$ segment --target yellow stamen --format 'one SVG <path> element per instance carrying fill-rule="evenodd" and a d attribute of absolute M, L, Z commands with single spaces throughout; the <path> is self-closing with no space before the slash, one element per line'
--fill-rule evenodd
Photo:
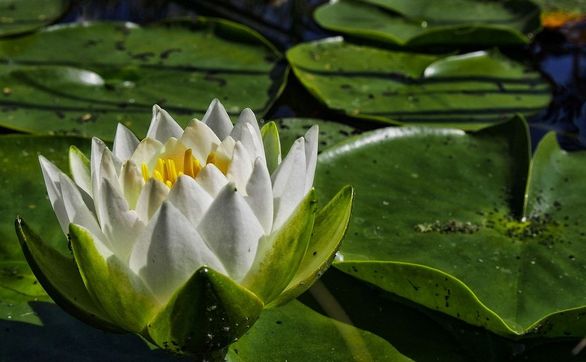
<path fill-rule="evenodd" d="M 142 174 L 145 182 L 147 182 L 149 178 L 149 174 L 148 165 L 147 167 L 146 163 L 142 163 L 141 170 L 142 168 Z"/>
<path fill-rule="evenodd" d="M 182 154 L 175 154 L 171 156 L 164 157 L 157 159 L 156 165 L 151 173 L 146 163 L 141 164 L 142 175 L 146 183 L 151 177 L 162 182 L 170 188 L 172 187 L 180 176 L 185 175 L 195 178 L 202 168 L 198 159 L 192 155 L 192 149 L 188 149 Z"/>

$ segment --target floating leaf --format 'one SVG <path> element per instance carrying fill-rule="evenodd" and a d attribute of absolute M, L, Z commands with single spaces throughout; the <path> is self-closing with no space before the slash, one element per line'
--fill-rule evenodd
<path fill-rule="evenodd" d="M 539 7 L 529 1 L 437 0 L 432 1 L 426 0 L 341 0 L 326 4 L 317 9 L 314 16 L 317 22 L 324 28 L 370 39 L 381 40 L 402 46 L 419 47 L 434 45 L 458 45 L 491 46 L 508 45 L 528 43 L 533 34 L 540 26 Z"/>
<path fill-rule="evenodd" d="M 302 361 L 388 361 L 397 362 L 410 360 L 381 338 L 373 334 L 328 318 L 313 311 L 299 302 L 294 301 L 282 307 L 266 310 L 250 331 L 236 343 L 231 346 L 227 361 Z"/>
<path fill-rule="evenodd" d="M 70 3 L 70 0 L 3 0 L 0 4 L 0 37 L 13 35 L 32 31 L 42 27 L 52 22 L 61 16 L 67 9 Z"/>
<path fill-rule="evenodd" d="M 116 123 L 123 123 L 140 135 L 144 135 L 150 121 L 152 104 L 158 103 L 184 124 L 192 117 L 201 117 L 213 97 L 220 99 L 230 113 L 237 114 L 247 105 L 260 117 L 265 113 L 281 90 L 286 74 L 286 68 L 279 53 L 260 35 L 243 26 L 226 21 L 198 18 L 197 21 L 171 21 L 142 28 L 129 23 L 84 23 L 52 27 L 32 35 L 0 41 L 0 126 L 33 133 L 71 134 L 112 139 Z"/>
<path fill-rule="evenodd" d="M 509 122 L 473 133 L 452 129 L 420 128 L 395 128 L 378 130 L 329 149 L 321 155 L 316 184 L 320 198 L 326 198 L 343 185 L 350 184 L 356 188 L 356 197 L 349 229 L 341 250 L 345 261 L 333 264 L 344 271 L 403 297 L 503 335 L 582 336 L 586 334 L 586 293 L 580 291 L 586 280 L 586 234 L 583 224 L 585 218 L 586 152 L 568 153 L 560 149 L 552 133 L 542 140 L 530 165 L 527 127 L 524 121 L 516 119 Z"/>
<path fill-rule="evenodd" d="M 476 128 L 503 120 L 515 113 L 533 114 L 547 106 L 551 97 L 549 87 L 538 73 L 495 52 L 479 52 L 447 57 L 392 51 L 353 45 L 337 39 L 301 44 L 289 50 L 287 56 L 297 76 L 307 89 L 330 108 L 353 116 L 389 123 L 449 124 L 462 128 Z"/>
<path fill-rule="evenodd" d="M 278 127 L 281 144 L 284 154 L 288 151 L 290 147 L 297 138 L 304 136 L 308 129 L 315 125 L 319 125 L 319 148 L 320 152 L 333 145 L 353 135 L 361 133 L 361 131 L 351 126 L 344 124 L 325 120 L 310 118 L 281 118 L 274 121 Z"/>

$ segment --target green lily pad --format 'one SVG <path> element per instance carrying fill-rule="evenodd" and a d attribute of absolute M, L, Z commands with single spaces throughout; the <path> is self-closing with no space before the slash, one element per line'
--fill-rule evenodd
<path fill-rule="evenodd" d="M 284 154 L 288 151 L 295 140 L 300 137 L 304 136 L 308 129 L 315 125 L 319 125 L 319 147 L 318 151 L 320 152 L 352 135 L 356 135 L 362 132 L 358 129 L 349 125 L 331 121 L 311 118 L 282 118 L 274 120 L 278 128 L 282 149 Z"/>
<path fill-rule="evenodd" d="M 553 134 L 548 135 L 540 144 L 531 163 L 526 122 L 515 119 L 471 134 L 455 129 L 421 128 L 393 128 L 374 131 L 329 149 L 320 156 L 316 183 L 319 197 L 327 198 L 343 185 L 350 184 L 356 188 L 356 197 L 347 237 L 342 247 L 343 261 L 333 264 L 341 270 L 403 297 L 503 335 L 584 336 L 586 331 L 586 294 L 580 291 L 586 279 L 586 257 L 584 221 L 585 168 L 586 152 L 568 153 L 560 149 Z"/>
<path fill-rule="evenodd" d="M 528 43 L 536 30 L 540 28 L 540 8 L 530 1 L 437 0 L 433 1 L 425 0 L 341 0 L 320 6 L 314 14 L 316 21 L 324 28 L 369 39 L 382 40 L 399 46 L 420 47 L 435 45 L 459 45 L 490 46 L 511 45 Z"/>
<path fill-rule="evenodd" d="M 542 7 L 546 12 L 551 11 L 558 11 L 571 14 L 586 14 L 586 4 L 581 0 L 532 0 L 536 3 Z"/>
<path fill-rule="evenodd" d="M 364 118 L 392 124 L 414 123 L 423 124 L 442 124 L 467 129 L 477 128 L 508 119 L 512 115 L 516 113 L 531 115 L 545 108 L 551 99 L 550 88 L 537 72 L 507 58 L 495 51 L 479 52 L 453 56 L 437 56 L 385 50 L 349 44 L 338 38 L 323 41 L 301 44 L 289 50 L 287 56 L 296 75 L 307 89 L 328 107 L 354 117 Z"/>
<path fill-rule="evenodd" d="M 297 301 L 293 301 L 285 306 L 268 310 L 264 312 L 251 330 L 237 342 L 230 346 L 227 360 L 232 362 L 251 361 L 352 361 L 387 361 L 398 362 L 411 360 L 401 354 L 393 347 L 381 338 L 370 333 L 323 316 Z"/>
<path fill-rule="evenodd" d="M 153 104 L 158 103 L 184 124 L 193 117 L 201 117 L 214 97 L 220 99 L 230 114 L 237 114 L 245 107 L 249 107 L 260 117 L 266 112 L 283 87 L 287 71 L 280 53 L 257 33 L 243 26 L 222 20 L 200 18 L 195 21 L 176 21 L 161 23 L 142 28 L 130 23 L 84 23 L 52 27 L 28 36 L 0 41 L 0 126 L 38 134 L 68 134 L 99 137 L 111 141 L 117 123 L 123 123 L 139 135 L 145 134 L 150 121 Z"/>
<path fill-rule="evenodd" d="M 70 3 L 70 0 L 2 0 L 0 3 L 0 37 L 8 36 L 32 31 L 40 28 L 52 22 L 61 16 L 67 9 Z"/>

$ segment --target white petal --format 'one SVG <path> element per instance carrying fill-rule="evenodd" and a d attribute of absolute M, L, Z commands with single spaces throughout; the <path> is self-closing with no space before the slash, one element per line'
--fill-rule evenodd
<path fill-rule="evenodd" d="M 236 140 L 240 140 L 246 147 L 253 159 L 257 157 L 265 158 L 264 149 L 261 133 L 254 113 L 249 108 L 245 108 L 241 113 L 235 126 L 230 135 Z"/>
<path fill-rule="evenodd" d="M 180 140 L 186 147 L 192 149 L 192 153 L 202 164 L 206 162 L 208 156 L 221 142 L 214 132 L 203 122 L 195 120 L 185 130 Z"/>
<path fill-rule="evenodd" d="M 215 198 L 222 188 L 228 183 L 228 179 L 224 175 L 215 165 L 211 164 L 207 164 L 199 173 L 196 178 L 196 180 L 201 187 L 212 197 Z"/>
<path fill-rule="evenodd" d="M 112 151 L 115 157 L 116 157 L 122 161 L 129 159 L 131 157 L 139 143 L 138 139 L 128 128 L 123 125 L 119 123 L 116 132 L 113 144 L 113 148 Z"/>
<path fill-rule="evenodd" d="M 84 201 L 78 187 L 73 182 L 67 175 L 60 173 L 60 184 L 64 207 L 68 217 L 69 223 L 67 224 L 73 223 L 82 226 L 87 229 L 95 235 L 101 238 L 104 238 L 94 214 L 89 210 Z"/>
<path fill-rule="evenodd" d="M 64 234 L 69 234 L 69 225 L 70 221 L 65 207 L 60 184 L 60 175 L 62 172 L 52 163 L 42 156 L 39 156 L 39 160 L 47 191 L 51 204 Z"/>
<path fill-rule="evenodd" d="M 183 130 L 171 116 L 164 110 L 157 105 L 153 105 L 153 116 L 146 137 L 155 139 L 163 143 L 169 138 L 172 137 L 179 138 L 183 132 Z"/>
<path fill-rule="evenodd" d="M 246 185 L 252 173 L 253 165 L 249 155 L 242 143 L 238 141 L 235 146 L 231 161 L 227 171 L 227 179 L 235 183 L 237 188 L 241 190 L 242 193 L 246 193 L 245 192 Z"/>
<path fill-rule="evenodd" d="M 307 131 L 304 137 L 305 141 L 306 172 L 305 179 L 305 187 L 304 189 L 306 193 L 312 188 L 316 166 L 317 161 L 318 141 L 319 129 L 318 125 L 314 125 Z"/>
<path fill-rule="evenodd" d="M 231 184 L 225 186 L 212 203 L 197 229 L 212 251 L 220 258 L 230 277 L 237 281 L 241 280 L 250 268 L 256 254 L 259 240 L 263 235 L 263 229 L 245 200 L 236 190 L 235 185 Z"/>
<path fill-rule="evenodd" d="M 145 163 L 149 169 L 153 169 L 160 153 L 163 147 L 162 143 L 154 139 L 150 138 L 146 138 L 141 141 L 132 155 L 131 160 L 140 168 Z"/>
<path fill-rule="evenodd" d="M 122 192 L 124 196 L 128 203 L 130 209 L 134 209 L 142 189 L 145 183 L 142 173 L 138 168 L 136 164 L 132 160 L 128 160 L 123 164 L 120 176 L 120 181 Z"/>
<path fill-rule="evenodd" d="M 144 224 L 139 219 L 135 211 L 129 209 L 126 201 L 117 188 L 107 179 L 103 179 L 100 185 L 99 200 L 96 207 L 97 215 L 103 232 L 111 246 L 112 251 L 124 262 L 127 261 L 135 241 L 144 228 Z"/>
<path fill-rule="evenodd" d="M 104 151 L 107 147 L 104 142 L 97 138 L 93 136 L 92 140 L 90 162 L 90 171 L 92 182 L 92 189 L 97 186 L 94 181 L 99 173 L 100 166 L 102 161 L 102 156 Z"/>
<path fill-rule="evenodd" d="M 273 220 L 273 197 L 271 179 L 265 162 L 259 157 L 255 162 L 253 171 L 246 187 L 246 191 L 247 195 L 245 199 L 263 227 L 266 235 L 271 232 Z"/>
<path fill-rule="evenodd" d="M 142 277 L 157 297 L 161 303 L 165 303 L 174 292 L 189 279 L 192 274 L 204 264 L 219 272 L 227 274 L 219 259 L 210 251 L 195 229 L 180 211 L 175 208 L 171 203 L 165 202 L 153 217 L 143 233 L 137 241 L 131 255 L 129 264 L 131 269 Z"/>
<path fill-rule="evenodd" d="M 155 179 L 151 178 L 143 187 L 136 206 L 136 212 L 141 221 L 147 224 L 153 215 L 159 208 L 165 199 L 166 199 L 169 192 L 169 188 L 161 182 Z"/>
<path fill-rule="evenodd" d="M 211 103 L 202 119 L 202 121 L 211 128 L 220 140 L 221 140 L 228 136 L 232 130 L 233 125 L 228 114 L 223 106 L 218 99 L 214 99 Z"/>
<path fill-rule="evenodd" d="M 288 154 L 272 176 L 275 213 L 273 229 L 277 229 L 285 222 L 295 209 L 305 194 L 305 176 L 306 170 L 305 147 L 305 142 L 303 138 L 300 138 L 295 141 Z"/>
<path fill-rule="evenodd" d="M 193 225 L 197 225 L 209 207 L 213 200 L 211 196 L 192 178 L 188 176 L 180 176 L 169 193 L 168 198 L 167 198 L 176 208 L 182 212 Z"/>
<path fill-rule="evenodd" d="M 75 146 L 71 146 L 69 150 L 69 164 L 71 172 L 73 179 L 78 186 L 87 193 L 91 195 L 91 173 L 90 168 L 89 161 L 85 155 Z"/>

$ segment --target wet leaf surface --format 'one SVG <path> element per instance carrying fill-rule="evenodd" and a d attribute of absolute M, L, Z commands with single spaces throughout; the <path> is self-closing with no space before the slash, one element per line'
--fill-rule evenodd
<path fill-rule="evenodd" d="M 365 134 L 321 154 L 316 184 L 320 197 L 326 197 L 343 185 L 350 184 L 356 188 L 356 199 L 348 233 L 341 250 L 345 260 L 334 264 L 337 268 L 403 297 L 503 335 L 583 336 L 586 332 L 586 294 L 577 292 L 586 279 L 586 253 L 582 223 L 584 219 L 583 197 L 586 174 L 582 166 L 586 154 L 561 151 L 552 134 L 542 141 L 530 166 L 527 129 L 523 120 L 515 120 L 474 133 L 466 133 L 457 129 L 405 128 L 385 129 Z"/>
<path fill-rule="evenodd" d="M 112 139 L 116 124 L 123 123 L 141 136 L 145 134 L 150 121 L 152 104 L 158 103 L 185 125 L 191 118 L 202 116 L 212 98 L 219 98 L 230 114 L 236 115 L 245 107 L 251 107 L 260 118 L 267 111 L 284 84 L 286 69 L 281 56 L 264 38 L 247 28 L 227 21 L 199 18 L 195 21 L 173 21 L 160 23 L 142 28 L 129 23 L 84 23 L 56 26 L 28 36 L 0 41 L 0 126 L 31 133 L 94 136 L 104 139 Z"/>
<path fill-rule="evenodd" d="M 518 1 L 514 2 L 467 0 L 433 1 L 418 0 L 412 1 L 390 0 L 341 0 L 321 6 L 315 13 L 315 19 L 323 28 L 369 39 L 380 40 L 401 46 L 422 47 L 433 45 L 471 45 L 477 47 L 496 46 L 528 43 L 533 34 L 539 27 L 539 7 L 529 1 Z"/>
<path fill-rule="evenodd" d="M 65 12 L 70 4 L 70 0 L 4 0 L 0 2 L 0 37 L 8 36 L 33 31 L 53 22 Z"/>
<path fill-rule="evenodd" d="M 339 39 L 331 39 L 297 46 L 288 51 L 287 56 L 296 75 L 307 89 L 330 109 L 352 116 L 387 123 L 443 124 L 466 129 L 477 128 L 504 120 L 516 113 L 528 115 L 534 114 L 547 106 L 551 98 L 549 86 L 536 72 L 495 52 L 478 52 L 455 56 L 438 56 L 385 50 L 351 44 Z"/>

